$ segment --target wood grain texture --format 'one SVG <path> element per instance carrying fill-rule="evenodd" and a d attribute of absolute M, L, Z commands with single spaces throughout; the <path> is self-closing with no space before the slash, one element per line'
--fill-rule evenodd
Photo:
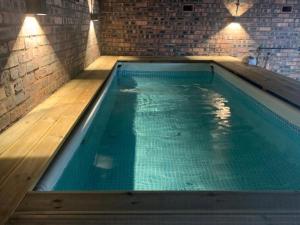
<path fill-rule="evenodd" d="M 75 225 L 79 224 L 132 225 L 243 225 L 298 225 L 300 220 L 300 193 L 291 193 L 275 192 L 271 193 L 263 192 L 259 193 L 235 192 L 161 192 L 93 193 L 33 193 L 28 193 L 18 209 L 9 221 L 9 225 L 33 225 L 37 224 L 50 225 L 70 224 Z"/>
<path fill-rule="evenodd" d="M 203 191 L 199 192 L 101 192 L 75 192 L 71 193 L 57 192 L 32 192 L 28 193 L 14 214 L 40 215 L 45 214 L 85 214 L 136 213 L 141 214 L 145 213 L 162 214 L 176 214 L 180 213 L 195 214 L 220 213 L 229 213 L 231 212 L 244 214 L 291 213 L 300 214 L 300 193 L 296 192 L 208 192 Z"/>
<path fill-rule="evenodd" d="M 102 57 L 89 66 L 82 75 L 71 81 L 38 106 L 15 125 L 0 135 L 0 225 L 5 222 L 31 187 L 35 184 L 50 161 L 55 155 L 57 151 L 79 119 L 109 74 L 117 60 L 117 57 Z"/>
<path fill-rule="evenodd" d="M 300 215 L 282 214 L 253 215 L 227 214 L 216 214 L 213 213 L 201 215 L 193 214 L 188 215 L 184 214 L 171 215 L 167 214 L 145 214 L 141 215 L 135 214 L 121 215 L 117 214 L 95 215 L 55 215 L 15 216 L 9 221 L 8 225 L 299 225 Z"/>

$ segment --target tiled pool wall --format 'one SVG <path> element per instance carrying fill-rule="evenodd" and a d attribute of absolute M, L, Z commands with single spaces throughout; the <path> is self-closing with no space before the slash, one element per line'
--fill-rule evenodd
<path fill-rule="evenodd" d="M 99 23 L 90 21 L 90 6 L 91 0 L 55 0 L 47 1 L 48 16 L 29 16 L 25 15 L 26 9 L 25 0 L 0 0 L 0 132 L 24 115 L 71 78 L 72 75 L 76 75 L 97 58 L 100 54 L 98 43 Z M 95 5 L 93 8 L 96 13 L 99 10 L 98 1 L 93 1 Z"/>
<path fill-rule="evenodd" d="M 298 79 L 300 78 L 300 53 L 297 49 L 300 45 L 300 0 L 245 0 L 241 2 L 237 20 L 241 26 L 232 26 L 228 20 L 232 15 L 236 15 L 236 1 L 224 0 L 185 0 L 180 1 L 162 0 L 140 1 L 108 0 L 103 0 L 101 6 L 102 23 L 101 27 L 102 54 L 117 55 L 160 56 L 215 55 L 229 55 L 243 58 L 250 53 L 257 55 L 256 51 L 259 46 L 270 48 L 276 48 L 283 47 L 296 49 L 263 49 L 260 53 L 260 66 L 264 66 L 268 52 L 271 53 L 266 67 L 270 70 Z M 292 12 L 282 12 L 283 6 L 292 6 Z M 192 6 L 193 11 L 184 11 L 185 4 Z"/>

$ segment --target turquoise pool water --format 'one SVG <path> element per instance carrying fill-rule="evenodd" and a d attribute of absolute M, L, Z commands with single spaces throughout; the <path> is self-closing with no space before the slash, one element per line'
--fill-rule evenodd
<path fill-rule="evenodd" d="M 57 181 L 53 189 L 58 191 L 81 190 L 180 190 L 184 191 L 213 190 L 300 190 L 300 139 L 299 132 L 267 109 L 241 91 L 230 84 L 218 75 L 208 71 L 173 71 L 155 72 L 127 70 L 120 67 L 114 77 L 102 104 L 81 144 Z"/>

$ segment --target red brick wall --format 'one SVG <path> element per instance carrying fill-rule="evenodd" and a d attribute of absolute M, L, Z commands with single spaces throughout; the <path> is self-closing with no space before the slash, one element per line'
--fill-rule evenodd
<path fill-rule="evenodd" d="M 89 5 L 87 0 L 47 0 L 48 16 L 25 17 L 25 0 L 0 0 L 0 131 L 6 128 L 25 114 L 61 86 L 73 76 L 80 72 L 86 66 L 99 56 L 99 48 L 97 38 L 99 32 L 97 23 L 93 25 L 90 21 Z M 100 9 L 96 5 L 95 10 Z"/>
<path fill-rule="evenodd" d="M 101 8 L 102 12 L 101 36 L 102 52 L 109 55 L 141 55 L 154 56 L 195 55 L 230 55 L 243 58 L 251 53 L 256 55 L 256 49 L 261 45 L 265 47 L 279 47 L 296 48 L 300 47 L 300 0 L 241 0 L 241 5 L 238 14 L 241 27 L 233 27 L 229 26 L 228 18 L 233 14 L 235 15 L 236 7 L 234 0 L 148 0 L 141 1 L 133 0 L 102 0 Z M 300 55 L 298 50 L 261 50 L 260 65 L 264 66 L 264 62 L 268 52 L 272 53 L 266 67 L 271 70 L 295 78 L 300 78 Z M 183 12 L 183 4 L 190 4 L 194 6 L 194 12 Z M 283 5 L 293 6 L 293 11 L 289 13 L 282 13 Z"/>

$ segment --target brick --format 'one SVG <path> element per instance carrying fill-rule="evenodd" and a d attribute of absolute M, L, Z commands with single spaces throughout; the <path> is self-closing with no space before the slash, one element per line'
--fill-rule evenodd
<path fill-rule="evenodd" d="M 11 53 L 8 58 L 6 64 L 4 68 L 7 69 L 14 67 L 16 67 L 18 64 L 19 63 L 17 54 L 15 53 Z"/>
<path fill-rule="evenodd" d="M 42 36 L 41 36 L 37 39 L 38 45 L 43 46 L 44 45 L 48 45 L 49 43 L 49 42 L 46 36 L 44 35 Z"/>
<path fill-rule="evenodd" d="M 0 43 L 0 56 L 7 55 L 9 52 L 8 48 L 7 43 Z"/>
<path fill-rule="evenodd" d="M 27 70 L 28 73 L 32 72 L 38 69 L 39 67 L 38 62 L 37 64 L 37 60 L 33 60 L 31 61 L 26 64 Z"/>
<path fill-rule="evenodd" d="M 14 51 L 21 50 L 25 49 L 25 45 L 24 38 L 18 38 L 17 40 L 13 40 L 9 42 L 9 47 L 10 51 Z"/>
<path fill-rule="evenodd" d="M 26 97 L 25 92 L 21 92 L 15 95 L 15 101 L 16 105 L 18 105 L 22 103 L 26 100 Z"/>
<path fill-rule="evenodd" d="M 4 104 L 0 101 L 0 117 L 6 113 L 7 111 L 7 110 Z"/>
<path fill-rule="evenodd" d="M 25 45 L 26 49 L 30 49 L 33 48 L 38 47 L 39 43 L 38 42 L 38 38 L 34 37 L 26 37 L 25 40 Z"/>
<path fill-rule="evenodd" d="M 4 102 L 5 106 L 6 106 L 7 110 L 8 111 L 12 110 L 16 105 L 15 99 L 14 96 L 10 96 L 6 98 Z"/>
<path fill-rule="evenodd" d="M 18 57 L 18 62 L 22 64 L 23 63 L 25 63 L 31 61 L 33 58 L 32 50 L 28 49 L 30 50 L 27 50 L 19 52 Z"/>
<path fill-rule="evenodd" d="M 27 72 L 27 68 L 26 64 L 19 64 L 19 77 L 24 77 L 25 76 Z"/>
<path fill-rule="evenodd" d="M 10 78 L 10 74 L 9 70 L 3 70 L 5 71 L 0 71 L 0 85 L 5 85 L 3 84 L 7 83 Z"/>
<path fill-rule="evenodd" d="M 59 7 L 62 7 L 62 0 L 54 0 L 53 3 L 55 5 Z"/>
<path fill-rule="evenodd" d="M 19 105 L 11 111 L 10 112 L 10 118 L 11 122 L 17 121 L 19 119 L 27 112 L 27 107 L 26 102 L 23 102 L 23 103 Z"/>
<path fill-rule="evenodd" d="M 8 26 L 2 27 L 0 25 L 0 39 L 1 41 L 10 40 L 16 37 L 17 36 L 16 33 L 15 29 L 12 29 L 12 27 L 6 27 Z"/>
<path fill-rule="evenodd" d="M 18 79 L 17 81 L 13 83 L 13 87 L 14 91 L 16 94 L 22 91 L 23 89 L 23 83 L 21 79 Z"/>
<path fill-rule="evenodd" d="M 15 68 L 11 68 L 10 71 L 10 76 L 11 80 L 15 80 L 19 78 L 19 68 L 17 67 L 13 67 Z"/>
<path fill-rule="evenodd" d="M 5 97 L 6 99 L 6 95 L 5 88 L 4 87 L 0 87 L 0 101 L 4 99 Z"/>
<path fill-rule="evenodd" d="M 4 130 L 4 129 L 10 125 L 10 118 L 9 114 L 5 114 L 5 115 L 0 116 L 0 131 Z"/>

